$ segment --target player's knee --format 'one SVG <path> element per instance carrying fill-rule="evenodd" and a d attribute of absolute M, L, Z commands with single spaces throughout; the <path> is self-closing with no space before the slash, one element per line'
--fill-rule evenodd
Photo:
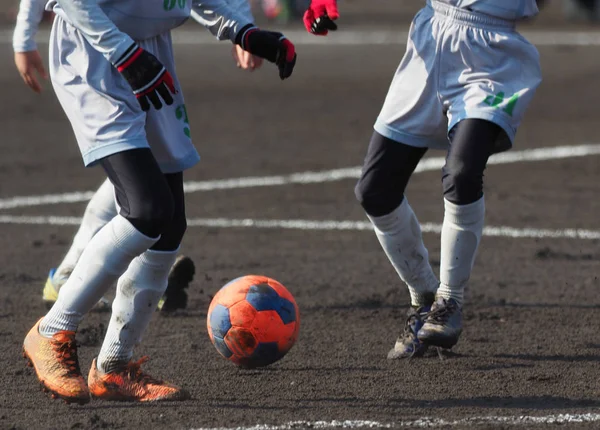
<path fill-rule="evenodd" d="M 152 248 L 153 250 L 162 251 L 173 251 L 178 249 L 186 232 L 187 227 L 187 223 L 185 215 L 179 216 L 176 213 L 169 226 L 162 234 L 160 239 Z"/>
<path fill-rule="evenodd" d="M 355 186 L 355 195 L 358 201 L 368 215 L 377 217 L 389 214 L 400 205 L 404 197 L 403 193 L 396 190 L 392 187 L 375 187 L 372 181 L 368 181 L 362 176 Z"/>
<path fill-rule="evenodd" d="M 444 167 L 442 181 L 444 197 L 447 200 L 458 205 L 464 205 L 472 203 L 480 199 L 483 195 L 483 171 L 469 167 L 464 163 L 456 162 L 448 162 Z"/>
<path fill-rule="evenodd" d="M 171 228 L 171 224 L 174 216 L 174 203 L 172 194 L 170 192 L 157 192 L 143 199 L 136 203 L 136 207 L 131 210 L 129 215 L 126 217 L 140 232 L 149 237 L 158 237 Z"/>

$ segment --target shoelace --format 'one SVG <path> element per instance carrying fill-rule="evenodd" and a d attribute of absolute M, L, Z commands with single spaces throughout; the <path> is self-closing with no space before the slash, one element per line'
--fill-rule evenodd
<path fill-rule="evenodd" d="M 445 324 L 450 316 L 455 310 L 456 306 L 453 302 L 444 300 L 444 305 L 440 307 L 436 307 L 430 311 L 427 315 L 427 322 L 436 324 L 440 325 Z"/>
<path fill-rule="evenodd" d="M 405 340 L 410 338 L 412 340 L 416 339 L 416 334 L 413 329 L 414 322 L 421 320 L 421 315 L 417 312 L 416 312 L 409 315 L 406 320 L 403 331 L 402 336 Z"/>
<path fill-rule="evenodd" d="M 411 352 L 408 358 L 409 363 L 417 352 L 420 343 L 417 337 L 417 333 L 413 330 L 414 323 L 422 319 L 421 314 L 417 311 L 413 312 L 407 317 L 402 335 L 401 335 L 403 340 L 405 344 L 410 343 L 411 347 Z"/>
<path fill-rule="evenodd" d="M 77 346 L 75 340 L 69 340 L 65 341 L 55 341 L 52 343 L 55 353 L 57 353 L 61 363 L 67 372 L 67 376 L 80 376 L 81 373 L 78 361 L 77 350 Z"/>
<path fill-rule="evenodd" d="M 125 372 L 130 380 L 144 384 L 151 383 L 159 384 L 163 381 L 158 380 L 154 378 L 148 374 L 142 371 L 141 366 L 143 364 L 149 360 L 149 356 L 143 356 L 137 361 L 132 361 L 127 364 L 125 368 Z"/>

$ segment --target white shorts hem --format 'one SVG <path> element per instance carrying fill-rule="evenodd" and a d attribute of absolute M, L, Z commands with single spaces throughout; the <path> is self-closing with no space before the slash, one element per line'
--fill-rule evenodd
<path fill-rule="evenodd" d="M 512 145 L 516 135 L 516 131 L 507 119 L 503 117 L 503 114 L 480 110 L 470 110 L 465 112 L 453 119 L 453 121 L 449 124 L 448 131 L 452 130 L 453 127 L 461 121 L 468 119 L 479 119 L 491 122 L 497 125 L 503 129 L 507 135 Z"/>
<path fill-rule="evenodd" d="M 446 149 L 448 145 L 448 141 L 444 139 L 437 139 L 433 137 L 428 137 L 418 136 L 392 128 L 389 125 L 378 119 L 374 126 L 375 131 L 385 137 L 400 143 L 415 147 L 422 148 Z"/>
<path fill-rule="evenodd" d="M 111 155 L 129 150 L 143 148 L 150 148 L 145 138 L 140 139 L 130 139 L 111 143 L 98 147 L 94 147 L 89 151 L 83 154 L 82 155 L 84 163 L 86 167 L 92 166 L 97 163 L 101 159 Z"/>

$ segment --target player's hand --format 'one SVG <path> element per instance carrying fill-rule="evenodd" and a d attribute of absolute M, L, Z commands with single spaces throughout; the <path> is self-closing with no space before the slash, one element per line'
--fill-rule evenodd
<path fill-rule="evenodd" d="M 238 68 L 245 70 L 253 71 L 260 68 L 263 62 L 263 59 L 248 52 L 243 50 L 240 45 L 234 45 L 232 48 L 232 55 L 236 64 Z"/>
<path fill-rule="evenodd" d="M 150 102 L 156 110 L 162 109 L 161 97 L 166 105 L 171 105 L 174 101 L 172 95 L 177 93 L 174 84 L 173 78 L 160 61 L 153 55 L 136 44 L 133 44 L 119 60 L 114 64 L 117 69 L 132 87 L 133 92 L 144 111 L 150 110 Z"/>
<path fill-rule="evenodd" d="M 240 30 L 236 37 L 236 44 L 240 46 L 244 50 L 258 57 L 263 58 L 271 62 L 276 64 L 279 70 L 279 75 L 282 80 L 290 77 L 293 71 L 297 57 L 294 45 L 281 33 L 261 30 L 250 24 Z"/>
<path fill-rule="evenodd" d="M 48 76 L 41 57 L 38 51 L 34 51 L 22 52 L 16 52 L 14 56 L 15 64 L 19 73 L 24 81 L 34 92 L 39 93 L 43 90 L 36 74 L 45 80 L 47 80 Z"/>
<path fill-rule="evenodd" d="M 339 15 L 337 5 L 337 0 L 311 0 L 309 7 L 304 14 L 303 19 L 306 30 L 312 34 L 324 36 L 328 34 L 329 30 L 334 31 L 338 29 L 337 25 L 334 21 L 338 19 Z"/>

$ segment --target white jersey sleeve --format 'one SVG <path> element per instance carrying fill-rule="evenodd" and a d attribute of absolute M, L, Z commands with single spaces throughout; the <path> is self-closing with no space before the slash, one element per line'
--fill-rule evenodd
<path fill-rule="evenodd" d="M 40 23 L 43 17 L 46 0 L 21 0 L 20 3 L 15 28 L 13 34 L 13 48 L 14 52 L 25 52 L 37 50 L 37 46 L 35 41 L 35 37 L 38 31 Z"/>
<path fill-rule="evenodd" d="M 113 64 L 119 59 L 134 42 L 132 38 L 118 29 L 114 22 L 110 20 L 98 4 L 97 0 L 52 0 L 49 4 L 56 3 L 60 7 L 61 13 L 71 25 L 78 29 L 92 47 L 103 55 L 107 60 Z"/>
<path fill-rule="evenodd" d="M 254 22 L 253 18 L 248 0 L 193 0 L 191 17 L 204 26 L 219 40 L 230 40 L 234 43 L 237 34 L 245 26 Z"/>

